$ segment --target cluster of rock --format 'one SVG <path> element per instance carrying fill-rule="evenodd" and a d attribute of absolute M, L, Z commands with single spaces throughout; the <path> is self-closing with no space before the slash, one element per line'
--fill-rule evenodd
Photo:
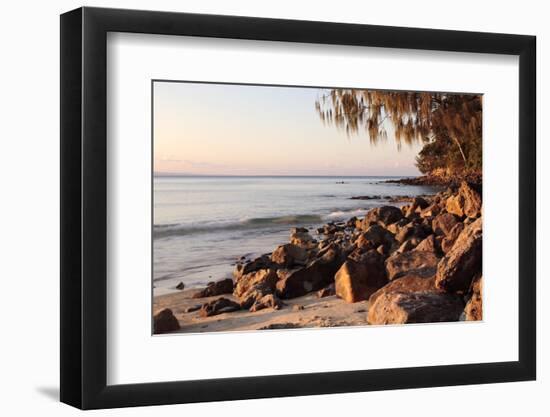
<path fill-rule="evenodd" d="M 468 320 L 480 320 L 482 315 L 482 207 L 481 190 L 464 181 L 460 186 L 429 197 L 416 197 L 403 207 L 385 206 L 372 209 L 362 218 L 351 218 L 347 222 L 329 223 L 317 230 L 318 238 L 314 238 L 306 228 L 295 228 L 291 230 L 290 242 L 277 247 L 272 253 L 263 255 L 255 259 L 238 263 L 233 273 L 233 278 L 211 283 L 195 296 L 199 298 L 232 293 L 233 300 L 223 297 L 207 302 L 200 307 L 199 315 L 203 317 L 245 309 L 257 311 L 267 308 L 279 309 L 285 306 L 284 300 L 316 292 L 319 297 L 335 295 L 349 303 L 368 300 L 367 323 L 373 324 L 413 323 L 455 321 L 462 317 Z"/>

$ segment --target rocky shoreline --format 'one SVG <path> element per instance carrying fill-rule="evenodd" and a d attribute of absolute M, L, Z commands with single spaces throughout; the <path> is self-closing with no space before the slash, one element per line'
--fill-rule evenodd
<path fill-rule="evenodd" d="M 430 196 L 414 197 L 400 196 L 391 201 L 403 206 L 386 205 L 372 209 L 362 218 L 353 217 L 344 222 L 328 223 L 317 229 L 295 228 L 291 230 L 289 242 L 255 259 L 238 259 L 232 278 L 212 282 L 200 290 L 185 289 L 181 283 L 180 292 L 154 298 L 154 333 L 247 330 L 443 322 L 482 319 L 482 200 L 479 184 L 463 181 L 460 185 Z"/>
<path fill-rule="evenodd" d="M 481 188 L 482 182 L 482 176 L 481 172 L 471 172 L 460 174 L 440 170 L 436 170 L 425 175 L 416 177 L 387 180 L 386 183 L 391 183 L 408 185 L 427 186 L 434 186 L 449 187 L 453 189 L 457 188 L 464 182 L 477 189 Z"/>

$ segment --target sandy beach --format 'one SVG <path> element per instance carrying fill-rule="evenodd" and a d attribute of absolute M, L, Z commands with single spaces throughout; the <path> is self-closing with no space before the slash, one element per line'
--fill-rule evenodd
<path fill-rule="evenodd" d="M 315 294 L 311 294 L 284 301 L 285 306 L 277 311 L 271 308 L 253 312 L 242 310 L 201 318 L 198 311 L 186 312 L 190 308 L 200 306 L 219 297 L 215 296 L 197 299 L 190 298 L 197 290 L 185 290 L 178 293 L 159 296 L 154 298 L 153 308 L 155 313 L 170 307 L 182 328 L 174 332 L 197 333 L 219 331 L 239 331 L 294 328 L 329 327 L 363 325 L 367 325 L 368 300 L 350 304 L 335 296 L 320 298 Z M 223 296 L 234 301 L 239 300 L 232 295 Z"/>

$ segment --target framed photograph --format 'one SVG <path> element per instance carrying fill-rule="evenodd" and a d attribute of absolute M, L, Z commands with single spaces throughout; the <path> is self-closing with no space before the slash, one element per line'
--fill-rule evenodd
<path fill-rule="evenodd" d="M 88 409 L 534 380 L 536 375 L 535 37 L 530 36 L 242 17 L 92 8 L 81 8 L 61 15 L 61 402 Z"/>

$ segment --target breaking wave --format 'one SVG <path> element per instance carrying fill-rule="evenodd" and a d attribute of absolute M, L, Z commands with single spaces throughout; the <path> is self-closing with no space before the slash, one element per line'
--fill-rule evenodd
<path fill-rule="evenodd" d="M 351 217 L 364 215 L 367 210 L 363 209 L 354 209 L 352 210 L 334 210 L 325 215 L 311 214 L 288 215 L 282 216 L 244 219 L 239 221 L 223 221 L 193 224 L 174 223 L 170 224 L 154 225 L 153 232 L 153 236 L 155 239 L 173 236 L 184 236 L 188 235 L 220 231 L 245 230 L 276 228 L 283 226 L 315 225 L 328 221 L 333 221 L 346 220 Z"/>

